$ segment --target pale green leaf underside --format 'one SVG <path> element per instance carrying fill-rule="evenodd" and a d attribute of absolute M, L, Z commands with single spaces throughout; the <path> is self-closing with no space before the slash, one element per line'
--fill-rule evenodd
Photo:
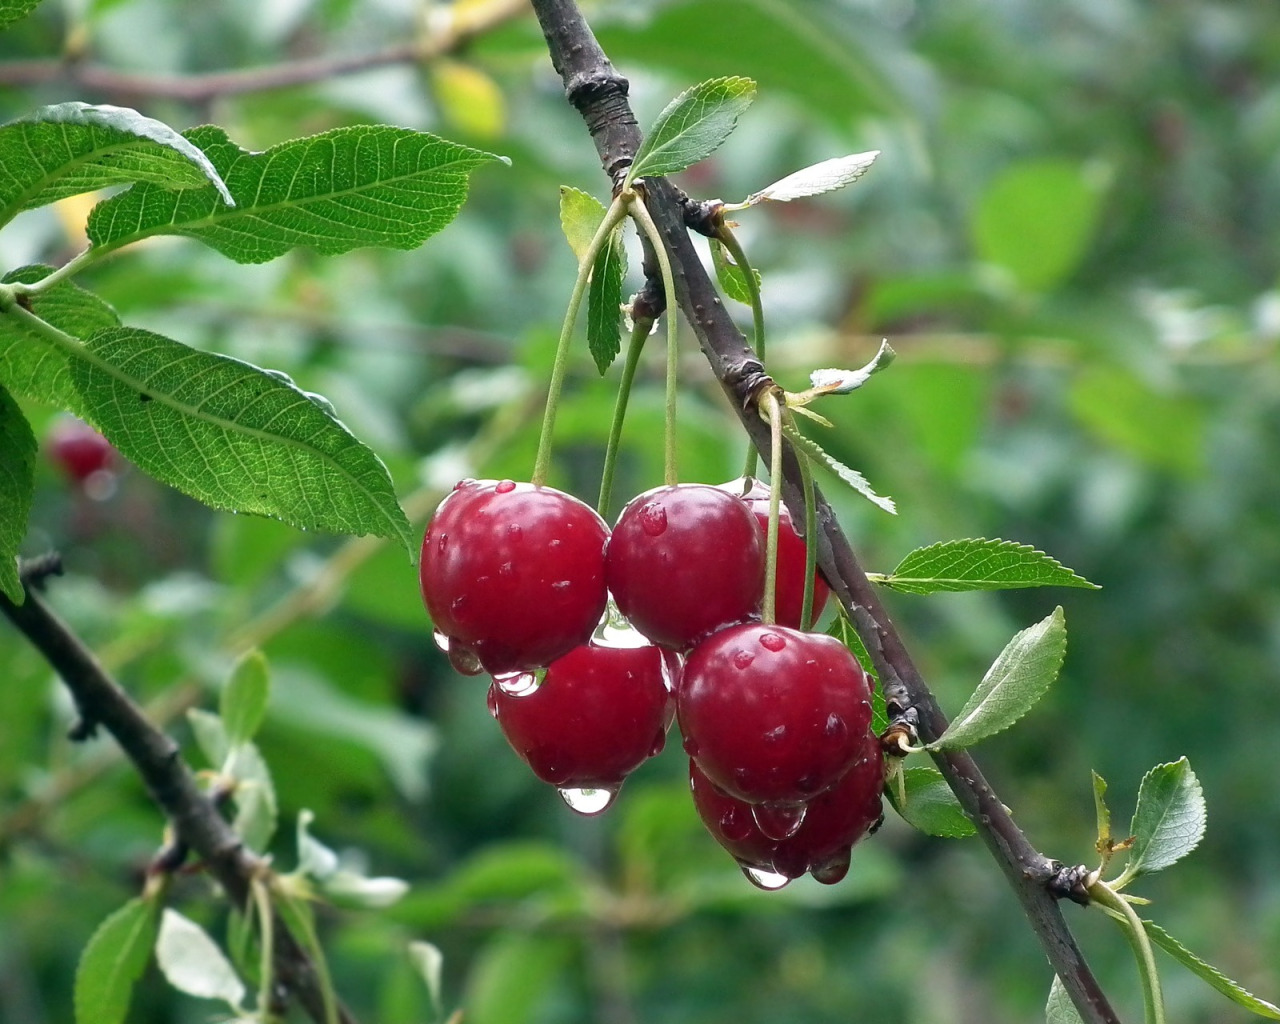
<path fill-rule="evenodd" d="M 733 131 L 739 118 L 751 104 L 755 94 L 755 83 L 745 77 L 728 77 L 705 81 L 681 93 L 661 112 L 636 155 L 629 179 L 647 175 L 660 176 L 679 172 L 711 155 Z"/>
<path fill-rule="evenodd" d="M 1028 545 L 997 539 L 976 538 L 947 541 L 917 549 L 908 554 L 890 575 L 873 577 L 876 582 L 902 592 L 921 594 L 978 590 L 1014 589 L 1044 586 L 1062 586 L 1095 589 L 1099 588 L 1046 554 Z"/>
<path fill-rule="evenodd" d="M 570 186 L 560 186 L 560 220 L 563 233 L 578 263 L 584 259 L 596 232 L 607 213 L 606 207 L 590 194 Z"/>
<path fill-rule="evenodd" d="M 1063 986 L 1059 977 L 1055 974 L 1046 1006 L 1046 1024 L 1083 1024 L 1083 1021 Z"/>
<path fill-rule="evenodd" d="M 0 30 L 30 13 L 39 4 L 41 0 L 0 0 Z"/>
<path fill-rule="evenodd" d="M 201 998 L 221 1000 L 238 1009 L 245 996 L 245 989 L 230 962 L 212 938 L 197 924 L 171 908 L 164 908 L 156 944 L 156 961 L 169 983 L 182 992 Z"/>
<path fill-rule="evenodd" d="M 764 201 L 788 202 L 822 194 L 844 187 L 860 178 L 879 155 L 879 151 L 868 151 L 829 159 L 797 171 L 752 194 L 744 203 L 749 206 Z"/>
<path fill-rule="evenodd" d="M 89 417 L 118 449 L 146 472 L 212 507 L 275 517 L 301 528 L 398 538 L 412 553 L 413 539 L 384 464 L 316 401 L 288 381 L 236 359 L 195 350 L 147 330 L 118 327 L 95 332 L 81 349 L 69 353 L 71 376 Z"/>
<path fill-rule="evenodd" d="M 396 127 L 371 125 L 339 128 L 315 136 L 290 141 L 256 154 L 239 148 L 215 125 L 190 130 L 186 136 L 203 150 L 222 175 L 237 203 L 229 208 L 211 187 L 173 192 L 142 183 L 98 205 L 89 217 L 88 234 L 93 246 L 111 250 L 159 233 L 192 236 L 239 263 L 260 263 L 273 259 L 298 246 L 310 247 L 327 256 L 370 245 L 411 250 L 449 224 L 466 198 L 470 170 L 501 158 L 424 133 Z"/>
<path fill-rule="evenodd" d="M 14 393 L 41 403 L 68 410 L 88 419 L 80 397 L 70 377 L 68 355 L 61 349 L 30 333 L 14 317 L 0 316 L 0 382 Z M 85 338 L 99 330 L 119 326 L 119 319 L 114 310 L 103 300 L 67 280 L 32 297 L 31 308 L 35 314 L 65 333 L 77 338 Z M 52 271 L 47 266 L 28 266 L 5 275 L 4 282 L 34 283 Z"/>
<path fill-rule="evenodd" d="M 267 660 L 260 650 L 254 649 L 238 660 L 220 697 L 220 712 L 230 744 L 238 744 L 252 739 L 263 721 L 269 698 L 269 677 Z"/>
<path fill-rule="evenodd" d="M 709 238 L 709 242 L 712 260 L 720 287 L 726 296 L 746 305 L 751 305 L 751 293 L 748 287 L 745 274 L 739 266 L 731 260 L 722 243 L 717 238 Z M 752 272 L 758 289 L 761 282 L 761 274 L 753 268 Z"/>
<path fill-rule="evenodd" d="M 1153 921 L 1143 920 L 1143 925 L 1150 939 L 1213 988 L 1235 1003 L 1266 1019 L 1280 1020 L 1280 1007 L 1255 996 L 1212 966 L 1197 957 Z"/>
<path fill-rule="evenodd" d="M 0 591 L 16 604 L 24 602 L 24 592 L 17 570 L 17 551 L 26 531 L 32 499 L 36 440 L 20 408 L 7 390 L 0 385 Z"/>
<path fill-rule="evenodd" d="M 1134 840 L 1129 852 L 1125 875 L 1131 877 L 1164 869 L 1192 852 L 1202 839 L 1206 828 L 1205 803 L 1200 784 L 1184 756 L 1176 762 L 1160 765 L 1150 770 L 1142 780 L 1135 812 L 1129 828 Z"/>
<path fill-rule="evenodd" d="M 234 829 L 243 839 L 247 847 L 256 853 L 265 854 L 276 829 L 278 821 L 278 801 L 269 769 L 255 743 L 242 741 L 236 745 L 230 760 L 230 773 L 237 781 L 235 796 L 236 813 L 233 823 Z"/>
<path fill-rule="evenodd" d="M 621 310 L 623 281 L 626 271 L 626 256 L 622 227 L 620 223 L 611 232 L 597 256 L 593 269 L 588 296 L 588 315 L 587 322 L 588 346 L 599 372 L 604 375 L 620 351 Z"/>
<path fill-rule="evenodd" d="M 77 1024 L 120 1024 L 125 1020 L 134 984 L 145 969 L 157 934 L 159 917 L 157 903 L 136 897 L 109 916 L 95 932 L 82 954 L 77 969 L 74 987 L 75 1013 Z"/>
<path fill-rule="evenodd" d="M 813 461 L 832 471 L 842 481 L 883 510 L 896 515 L 896 505 L 893 499 L 881 496 L 876 493 L 862 474 L 840 462 L 830 455 L 815 442 L 795 430 L 788 430 L 787 435 L 797 449 Z"/>
<path fill-rule="evenodd" d="M 1059 608 L 1035 625 L 1019 632 L 1008 644 L 994 662 L 973 694 L 943 735 L 928 747 L 932 750 L 953 750 L 966 748 L 1009 727 L 1029 711 L 1055 680 L 1065 657 L 1067 635 L 1063 610 Z"/>
<path fill-rule="evenodd" d="M 231 197 L 211 162 L 199 148 L 170 127 L 127 108 L 71 102 L 42 108 L 0 127 L 0 225 L 20 211 L 112 185 L 146 182 L 162 190 L 206 187 L 230 202 Z"/>
<path fill-rule="evenodd" d="M 961 838 L 976 834 L 976 828 L 964 813 L 955 796 L 938 770 L 930 766 L 913 766 L 902 769 L 906 801 L 899 805 L 894 785 L 887 787 L 886 791 L 900 816 L 915 828 L 929 835 L 948 838 Z"/>

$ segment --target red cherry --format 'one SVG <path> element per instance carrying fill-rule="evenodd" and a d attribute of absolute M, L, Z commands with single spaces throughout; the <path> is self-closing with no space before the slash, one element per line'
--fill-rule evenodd
<path fill-rule="evenodd" d="M 780 506 L 776 576 L 775 619 L 781 625 L 799 629 L 803 602 L 806 549 L 804 538 L 797 531 L 787 506 L 783 502 Z M 770 496 L 769 488 L 754 478 L 740 478 L 720 486 L 741 499 L 755 516 L 764 537 L 767 533 Z M 820 573 L 815 572 L 812 614 L 812 620 L 816 621 L 826 604 L 830 590 Z"/>
<path fill-rule="evenodd" d="M 861 755 L 871 719 L 870 686 L 866 674 L 848 649 L 835 638 L 774 625 L 751 624 L 725 629 L 699 644 L 689 656 L 677 690 L 677 712 L 687 751 L 707 777 L 735 798 L 754 804 L 791 804 L 807 802 L 835 784 Z"/>
<path fill-rule="evenodd" d="M 607 553 L 607 583 L 621 612 L 642 635 L 671 649 L 683 650 L 714 631 L 757 615 L 763 590 L 764 544 L 753 517 L 741 500 L 711 485 L 689 484 L 660 487 L 640 494 L 624 508 L 614 528 Z"/>
<path fill-rule="evenodd" d="M 489 706 L 510 745 L 540 779 L 560 789 L 616 790 L 631 771 L 662 749 L 674 712 L 671 678 L 678 669 L 678 657 L 653 645 L 628 648 L 606 647 L 592 643 L 578 647 L 551 664 L 541 682 L 520 690 L 494 681 L 489 690 Z"/>
<path fill-rule="evenodd" d="M 709 832 L 738 862 L 753 883 L 765 888 L 779 888 L 787 881 L 811 871 L 818 881 L 831 885 L 843 878 L 848 869 L 851 847 L 872 830 L 881 818 L 881 794 L 883 783 L 883 761 L 878 739 L 868 732 L 859 758 L 834 787 L 812 800 L 805 808 L 801 824 L 790 837 L 780 840 L 767 838 L 755 819 L 758 808 L 729 796 L 711 782 L 692 759 L 689 766 L 690 782 L 695 807 Z"/>
<path fill-rule="evenodd" d="M 604 550 L 608 536 L 607 524 L 588 506 L 564 492 L 527 483 L 467 480 L 459 483 L 437 508 L 424 536 L 419 572 L 424 602 L 438 632 L 472 650 L 485 669 L 496 675 L 541 668 L 589 639 L 605 607 Z"/>
<path fill-rule="evenodd" d="M 59 419 L 50 432 L 49 441 L 51 455 L 69 478 L 78 482 L 83 482 L 94 473 L 110 469 L 114 462 L 116 453 L 108 440 L 90 426 L 79 419 L 66 417 Z"/>

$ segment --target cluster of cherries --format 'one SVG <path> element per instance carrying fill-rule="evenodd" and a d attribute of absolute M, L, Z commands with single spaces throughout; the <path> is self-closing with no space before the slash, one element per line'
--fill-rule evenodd
<path fill-rule="evenodd" d="M 804 544 L 783 507 L 780 516 L 774 625 L 761 622 L 769 490 L 749 479 L 724 485 L 680 484 L 649 490 L 627 504 L 612 531 L 595 511 L 574 497 L 548 487 L 509 481 L 461 481 L 437 508 L 424 537 L 420 567 L 421 589 L 440 644 L 460 673 L 493 675 L 488 706 L 516 753 L 579 813 L 597 813 L 607 808 L 627 774 L 662 749 L 673 717 L 680 721 L 695 806 L 707 828 L 757 886 L 775 889 L 808 872 L 821 882 L 835 883 L 847 873 L 851 846 L 880 821 L 883 766 L 879 742 L 871 730 L 870 681 L 852 654 L 835 638 L 800 630 L 805 576 Z M 827 586 L 815 579 L 815 616 L 827 599 Z"/>

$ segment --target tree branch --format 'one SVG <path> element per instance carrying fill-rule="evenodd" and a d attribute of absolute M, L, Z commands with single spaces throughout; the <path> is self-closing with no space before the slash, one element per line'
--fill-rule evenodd
<path fill-rule="evenodd" d="M 200 787 L 175 742 L 152 725 L 122 688 L 108 675 L 74 633 L 48 607 L 29 584 L 23 605 L 15 605 L 0 592 L 0 609 L 47 660 L 71 690 L 84 726 L 100 725 L 110 732 L 138 770 L 154 800 L 171 820 L 177 837 L 200 857 L 236 907 L 248 906 L 252 878 L 268 870 L 265 864 L 245 849 L 241 840 Z M 325 1002 L 316 965 L 279 922 L 275 931 L 274 964 L 278 980 L 318 1024 L 326 1021 Z M 354 1017 L 341 1006 L 337 1015 L 341 1024 L 356 1024 Z"/>
<path fill-rule="evenodd" d="M 1052 889 L 1062 867 L 1036 850 L 1013 821 L 969 754 L 961 752 L 933 754 L 935 761 L 1011 885 L 1048 958 L 1086 1024 L 1118 1024 L 1118 1020 L 1067 927 Z M 726 311 L 685 229 L 683 196 L 663 178 L 645 181 L 649 209 L 670 253 L 679 305 L 694 331 L 718 381 L 731 398 L 748 433 L 762 454 L 768 452 L 769 428 L 759 415 L 754 397 L 771 381 Z M 816 493 L 820 566 L 835 593 L 851 616 L 879 674 L 890 713 L 910 717 L 925 742 L 943 734 L 947 722 L 894 627 L 826 501 Z M 614 182 L 631 162 L 640 142 L 640 132 L 626 99 L 627 81 L 614 70 L 573 0 L 532 0 L 554 64 L 564 83 L 568 100 L 583 114 L 605 171 Z M 783 477 L 784 495 L 794 515 L 804 511 L 800 477 L 794 453 L 788 448 Z"/>
<path fill-rule="evenodd" d="M 449 15 L 447 22 L 424 38 L 393 44 L 383 49 L 363 54 L 326 55 L 258 67 L 194 75 L 159 75 L 127 72 L 73 59 L 11 61 L 0 65 L 0 86 L 29 86 L 59 82 L 115 98 L 137 99 L 160 98 L 198 104 L 220 97 L 287 88 L 396 65 L 426 62 L 458 50 L 471 39 L 527 11 L 527 0 L 496 0 L 463 16 Z"/>

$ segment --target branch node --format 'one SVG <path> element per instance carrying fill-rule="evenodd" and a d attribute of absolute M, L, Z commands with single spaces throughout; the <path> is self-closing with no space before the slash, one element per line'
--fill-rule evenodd
<path fill-rule="evenodd" d="M 19 576 L 24 585 L 37 589 L 42 589 L 44 582 L 51 576 L 61 576 L 64 571 L 61 555 L 58 551 L 51 551 L 44 554 L 27 559 L 21 559 L 19 566 Z"/>
<path fill-rule="evenodd" d="M 683 219 L 687 228 L 708 237 L 716 237 L 722 219 L 723 201 L 719 199 L 696 201 L 681 192 L 679 198 Z"/>
<path fill-rule="evenodd" d="M 1065 898 L 1083 906 L 1090 905 L 1091 899 L 1088 890 L 1088 884 L 1091 873 L 1090 869 L 1083 865 L 1065 866 L 1055 860 L 1050 863 L 1053 871 L 1045 884 L 1047 891 L 1057 899 Z"/>

